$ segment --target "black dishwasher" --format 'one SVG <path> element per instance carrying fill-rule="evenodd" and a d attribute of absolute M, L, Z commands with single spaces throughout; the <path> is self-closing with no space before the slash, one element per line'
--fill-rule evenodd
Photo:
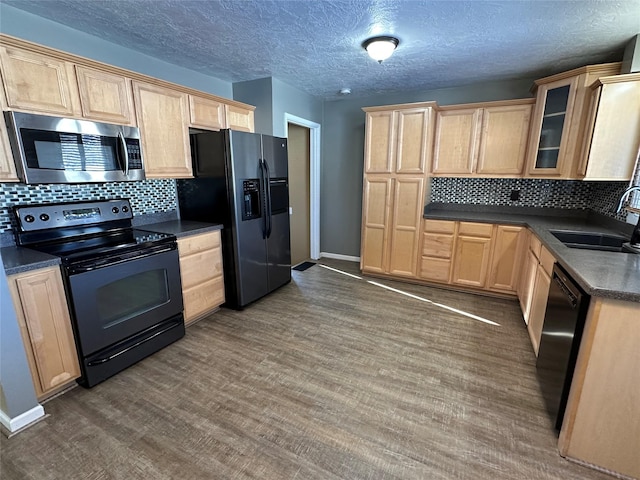
<path fill-rule="evenodd" d="M 553 268 L 553 272 L 536 366 L 539 383 L 549 414 L 554 422 L 557 431 L 561 428 L 579 348 L 590 298 L 557 263 Z"/>

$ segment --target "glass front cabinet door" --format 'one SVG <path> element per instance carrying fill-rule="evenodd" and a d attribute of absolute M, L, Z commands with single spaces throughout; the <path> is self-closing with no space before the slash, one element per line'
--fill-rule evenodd
<path fill-rule="evenodd" d="M 569 175 L 571 159 L 568 150 L 571 117 L 576 96 L 577 76 L 546 84 L 540 85 L 537 92 L 536 107 L 533 120 L 528 155 L 529 174 L 552 177 L 561 177 Z"/>

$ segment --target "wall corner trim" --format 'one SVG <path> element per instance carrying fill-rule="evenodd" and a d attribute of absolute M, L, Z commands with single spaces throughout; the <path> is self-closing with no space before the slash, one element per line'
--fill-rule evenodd
<path fill-rule="evenodd" d="M 41 404 L 13 418 L 9 418 L 5 412 L 0 411 L 0 423 L 11 433 L 13 433 L 22 428 L 23 428 L 39 419 L 45 415 L 44 409 Z"/>

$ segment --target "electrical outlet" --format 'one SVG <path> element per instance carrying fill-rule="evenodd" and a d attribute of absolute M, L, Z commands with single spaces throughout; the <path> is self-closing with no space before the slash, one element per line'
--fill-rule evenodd
<path fill-rule="evenodd" d="M 520 198 L 520 191 L 519 189 L 515 189 L 511 191 L 510 200 L 513 201 L 518 201 Z"/>

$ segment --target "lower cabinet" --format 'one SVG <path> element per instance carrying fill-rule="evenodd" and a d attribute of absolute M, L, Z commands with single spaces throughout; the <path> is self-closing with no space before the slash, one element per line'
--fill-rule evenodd
<path fill-rule="evenodd" d="M 485 288 L 491 253 L 493 225 L 477 223 L 460 222 L 457 235 L 451 283 L 459 285 L 481 288 Z"/>
<path fill-rule="evenodd" d="M 8 276 L 9 287 L 13 300 L 37 397 L 43 399 L 56 392 L 80 376 L 80 369 L 60 270 L 57 266 Z"/>
<path fill-rule="evenodd" d="M 517 290 L 523 315 L 534 350 L 537 356 L 543 326 L 553 267 L 555 259 L 547 249 L 543 246 L 535 235 L 531 234 L 527 254 L 526 266 L 521 277 L 521 288 Z"/>
<path fill-rule="evenodd" d="M 221 243 L 221 231 L 216 231 L 185 237 L 178 239 L 178 247 L 180 259 L 181 279 L 182 283 L 184 307 L 185 324 L 190 324 L 219 307 L 225 300 Z"/>
<path fill-rule="evenodd" d="M 442 220 L 424 219 L 423 226 L 419 278 L 424 280 L 480 289 L 513 295 L 518 287 L 519 279 L 518 273 L 521 269 L 527 231 L 524 227 L 508 225 L 496 225 L 484 223 L 447 221 Z"/>

